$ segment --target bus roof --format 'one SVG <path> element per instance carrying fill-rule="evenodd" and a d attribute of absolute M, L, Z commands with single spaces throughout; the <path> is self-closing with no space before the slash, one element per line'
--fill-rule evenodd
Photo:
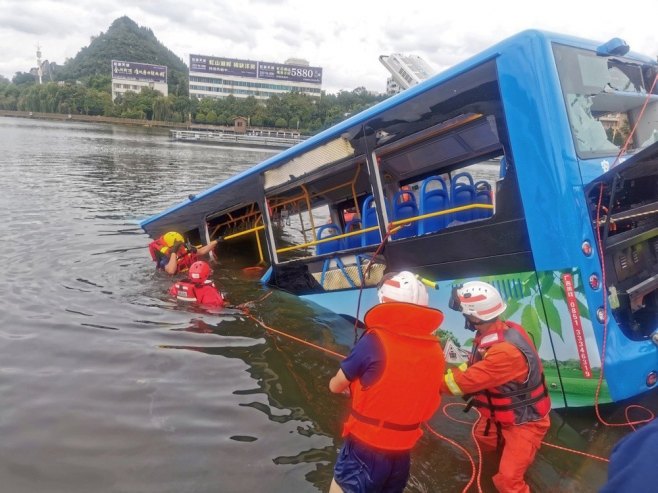
<path fill-rule="evenodd" d="M 433 77 L 349 118 L 318 134 L 196 195 L 157 214 L 143 220 L 138 224 L 151 236 L 156 236 L 170 230 L 185 231 L 198 227 L 208 215 L 218 211 L 253 202 L 262 194 L 261 172 L 281 166 L 295 158 L 323 145 L 346 134 L 356 135 L 366 123 L 394 108 L 398 107 L 472 68 L 504 54 L 514 47 L 535 45 L 544 46 L 553 41 L 587 49 L 596 49 L 600 43 L 563 35 L 536 30 L 526 30 L 506 39 L 476 55 L 438 74 Z"/>

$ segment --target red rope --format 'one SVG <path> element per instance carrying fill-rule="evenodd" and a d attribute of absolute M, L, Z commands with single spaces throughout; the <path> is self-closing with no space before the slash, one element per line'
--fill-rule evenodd
<path fill-rule="evenodd" d="M 603 307 L 603 330 L 601 356 L 601 369 L 596 388 L 594 405 L 597 418 L 603 425 L 612 427 L 623 426 L 629 426 L 634 430 L 634 425 L 646 423 L 654 419 L 655 415 L 651 410 L 643 406 L 637 405 L 627 406 L 625 410 L 626 423 L 612 423 L 608 422 L 601 416 L 599 407 L 600 393 L 603 381 L 606 353 L 608 329 L 607 302 L 607 289 L 606 272 L 603 243 L 601 235 L 600 218 L 604 186 L 602 181 L 599 188 L 599 196 L 597 204 L 596 223 L 597 243 L 599 250 L 602 281 Z M 621 156 L 625 153 L 638 125 L 641 120 L 649 100 L 658 81 L 658 75 L 656 75 L 634 126 L 617 156 L 611 168 L 616 166 Z M 646 419 L 634 421 L 630 421 L 628 413 L 631 408 L 638 408 L 647 412 L 650 417 Z M 615 192 L 611 190 L 611 194 Z"/>
<path fill-rule="evenodd" d="M 324 352 L 333 356 L 339 357 L 340 359 L 344 359 L 346 356 L 342 354 L 323 347 L 295 336 L 276 329 L 269 326 L 246 310 L 245 309 L 244 315 L 252 320 L 265 329 L 281 336 L 286 337 L 290 339 L 313 348 Z"/>
<path fill-rule="evenodd" d="M 361 303 L 362 293 L 365 286 L 365 278 L 367 277 L 376 257 L 380 252 L 391 234 L 395 232 L 401 228 L 401 226 L 394 227 L 389 223 L 386 234 L 368 263 L 361 279 L 357 303 L 354 326 L 354 342 L 356 345 L 357 337 L 357 331 L 359 320 L 359 316 Z"/>

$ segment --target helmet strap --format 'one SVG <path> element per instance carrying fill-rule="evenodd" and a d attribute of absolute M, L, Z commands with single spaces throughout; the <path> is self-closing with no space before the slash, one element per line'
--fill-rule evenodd
<path fill-rule="evenodd" d="M 472 321 L 469 317 L 465 316 L 465 329 L 469 330 L 474 332 L 477 331 L 478 327 L 484 324 L 487 324 L 494 321 L 496 319 L 488 320 L 488 321 L 477 319 L 477 321 Z"/>

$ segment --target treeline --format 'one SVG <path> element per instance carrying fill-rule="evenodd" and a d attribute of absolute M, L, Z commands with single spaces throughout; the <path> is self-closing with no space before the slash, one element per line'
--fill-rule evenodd
<path fill-rule="evenodd" d="M 232 125 L 236 116 L 249 117 L 251 126 L 294 128 L 305 134 L 312 134 L 324 129 L 382 100 L 385 96 L 371 94 L 363 88 L 331 94 L 323 94 L 318 98 L 295 92 L 260 101 L 252 97 L 244 99 L 231 96 L 222 99 L 206 98 L 199 100 L 185 96 L 171 95 L 166 97 L 154 89 L 144 88 L 138 93 L 128 92 L 112 101 L 108 80 L 96 77 L 85 84 L 75 83 L 48 83 L 39 85 L 25 82 L 18 84 L 0 77 L 0 109 L 71 114 L 97 115 L 145 120 L 204 123 L 218 125 Z"/>

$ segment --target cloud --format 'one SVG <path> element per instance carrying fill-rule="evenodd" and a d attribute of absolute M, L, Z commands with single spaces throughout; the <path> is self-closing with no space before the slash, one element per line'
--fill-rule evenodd
<path fill-rule="evenodd" d="M 306 0 L 207 0 L 195 3 L 167 0 L 139 2 L 126 0 L 0 0 L 0 9 L 3 19 L 0 25 L 0 74 L 10 77 L 17 71 L 26 71 L 35 65 L 36 44 L 41 44 L 44 58 L 61 63 L 89 44 L 90 37 L 106 30 L 116 18 L 126 15 L 142 26 L 150 28 L 162 43 L 186 62 L 190 53 L 279 62 L 291 57 L 306 58 L 312 65 L 324 67 L 324 89 L 330 92 L 364 86 L 372 90 L 383 90 L 388 73 L 378 61 L 379 55 L 397 52 L 419 55 L 440 71 L 473 55 L 504 38 L 524 29 L 538 28 L 606 41 L 615 35 L 624 38 L 634 50 L 655 57 L 658 47 L 655 42 L 653 17 L 639 14 L 620 23 L 619 9 L 603 8 L 597 0 L 554 0 L 549 4 L 539 4 L 531 12 L 508 0 L 496 2 L 477 0 L 437 4 L 435 0 L 415 0 L 406 4 L 391 0 L 367 1 L 335 0 L 328 5 Z M 654 0 L 635 0 L 633 9 L 638 13 L 655 11 Z"/>

